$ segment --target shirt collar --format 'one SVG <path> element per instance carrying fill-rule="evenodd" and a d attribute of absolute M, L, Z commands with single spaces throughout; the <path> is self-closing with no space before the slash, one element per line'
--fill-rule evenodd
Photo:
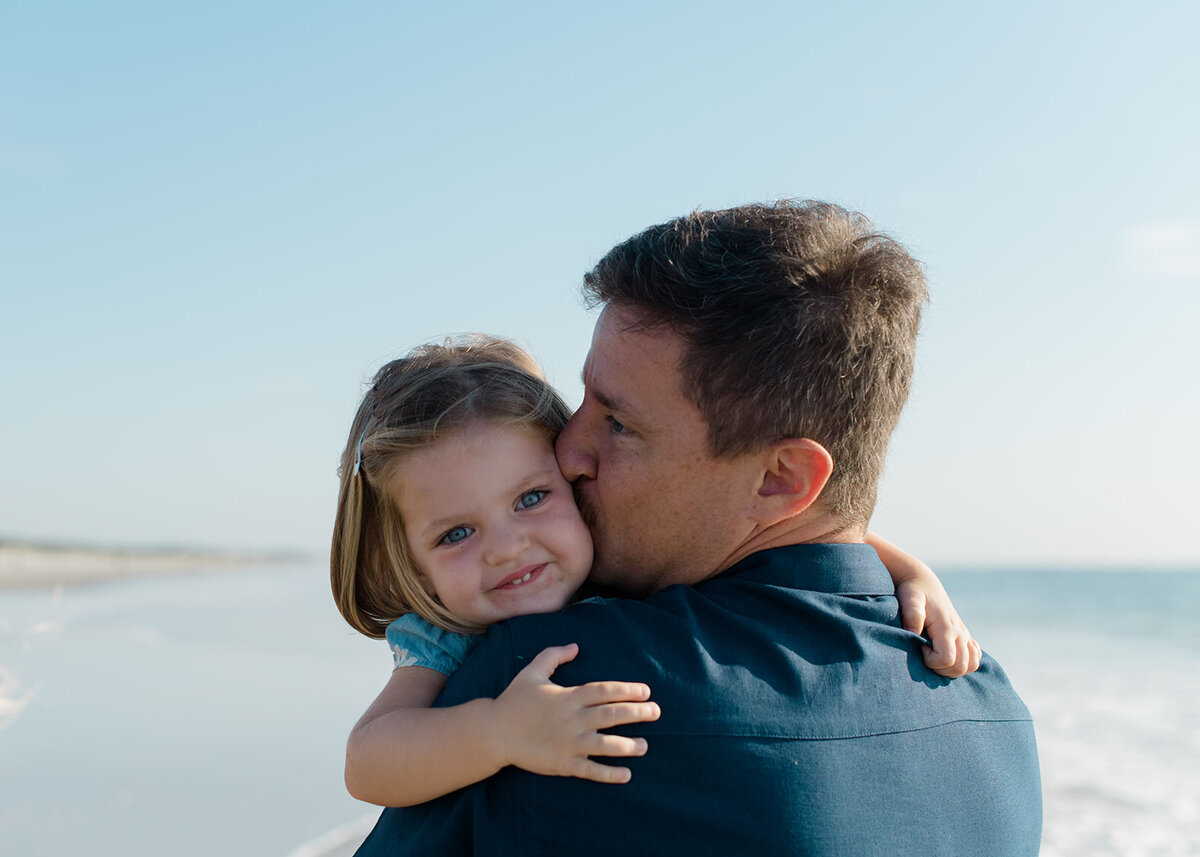
<path fill-rule="evenodd" d="M 863 543 L 821 543 L 789 545 L 753 553 L 711 580 L 716 581 L 742 579 L 806 590 L 843 595 L 894 595 L 894 586 L 887 570 L 872 547 Z"/>

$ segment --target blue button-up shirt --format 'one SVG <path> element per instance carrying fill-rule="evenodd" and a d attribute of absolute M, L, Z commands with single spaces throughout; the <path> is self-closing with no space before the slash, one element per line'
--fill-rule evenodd
<path fill-rule="evenodd" d="M 509 767 L 490 779 L 421 806 L 387 810 L 358 854 L 373 855 L 733 855 L 1037 855 L 1041 828 L 1040 780 L 1031 717 L 997 663 L 986 655 L 978 672 L 961 679 L 946 680 L 923 667 L 920 637 L 900 629 L 891 578 L 867 545 L 791 545 L 754 554 L 718 576 L 695 586 L 673 586 L 645 599 L 579 604 L 561 613 L 521 617 L 496 625 L 447 685 L 437 705 L 452 705 L 480 696 L 494 697 L 544 647 L 575 642 L 581 647 L 577 660 L 560 667 L 553 678 L 564 686 L 609 679 L 646 682 L 662 711 L 660 720 L 612 730 L 648 739 L 647 756 L 619 761 L 634 772 L 630 783 L 618 785 L 542 776 Z"/>

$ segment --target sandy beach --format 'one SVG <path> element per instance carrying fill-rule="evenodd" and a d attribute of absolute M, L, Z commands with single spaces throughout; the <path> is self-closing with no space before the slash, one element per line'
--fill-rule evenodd
<path fill-rule="evenodd" d="M 9 542 L 0 541 L 0 590 L 50 588 L 61 585 L 79 585 L 132 577 L 158 577 L 217 571 L 227 571 L 253 565 L 257 566 L 296 561 L 297 557 L 239 552 L 180 549 L 130 549 Z"/>

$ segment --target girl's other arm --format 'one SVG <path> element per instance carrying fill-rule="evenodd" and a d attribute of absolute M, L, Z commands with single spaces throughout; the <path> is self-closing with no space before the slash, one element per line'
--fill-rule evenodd
<path fill-rule="evenodd" d="M 959 616 L 939 579 L 926 564 L 874 533 L 868 532 L 864 540 L 874 548 L 887 568 L 895 586 L 900 608 L 902 626 L 907 630 L 927 636 L 933 645 L 923 647 L 925 665 L 938 674 L 949 677 L 958 677 L 977 670 L 981 660 L 981 649 Z"/>
<path fill-rule="evenodd" d="M 629 769 L 603 765 L 588 756 L 638 756 L 646 753 L 646 740 L 605 734 L 598 731 L 618 725 L 658 719 L 658 705 L 647 701 L 650 689 L 642 683 L 600 682 L 564 688 L 549 680 L 557 667 L 577 656 L 577 645 L 545 649 L 511 681 L 508 688 L 496 699 L 480 699 L 448 708 L 429 708 L 447 680 L 441 673 L 420 667 L 404 667 L 394 671 L 387 685 L 353 729 L 347 746 L 346 787 L 355 798 L 384 806 L 406 806 L 427 801 L 481 780 L 511 764 L 539 774 L 574 776 L 609 783 L 628 782 Z"/>

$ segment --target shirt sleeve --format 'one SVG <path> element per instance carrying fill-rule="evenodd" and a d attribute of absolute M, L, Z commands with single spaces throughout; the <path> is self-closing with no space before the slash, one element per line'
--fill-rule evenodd
<path fill-rule="evenodd" d="M 461 634 L 438 628 L 415 614 L 407 614 L 389 624 L 386 633 L 386 639 L 393 656 L 394 669 L 409 666 L 420 666 L 435 670 L 449 676 L 458 670 L 466 656 L 481 641 L 481 636 Z"/>

